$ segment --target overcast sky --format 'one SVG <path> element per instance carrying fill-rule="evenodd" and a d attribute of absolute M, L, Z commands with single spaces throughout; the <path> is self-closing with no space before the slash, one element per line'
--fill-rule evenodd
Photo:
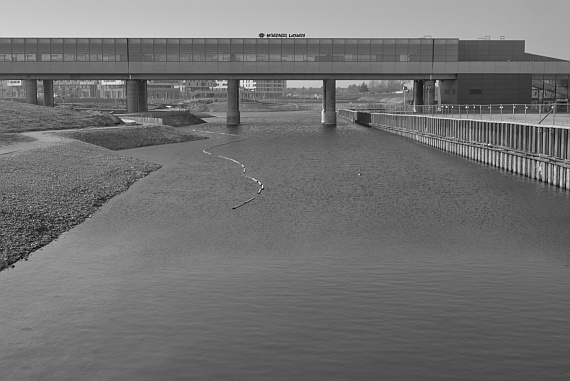
<path fill-rule="evenodd" d="M 446 38 L 475 39 L 486 36 L 526 41 L 526 52 L 570 60 L 569 26 L 570 0 L 374 0 L 166 0 L 156 1 L 134 0 L 25 0 L 3 2 L 0 26 L 0 37 L 194 37 L 255 38 L 260 33 L 304 33 L 309 38 L 414 38 L 427 36 Z"/>

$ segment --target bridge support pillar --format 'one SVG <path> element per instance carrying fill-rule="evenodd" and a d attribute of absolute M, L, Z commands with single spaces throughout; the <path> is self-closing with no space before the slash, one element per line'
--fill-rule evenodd
<path fill-rule="evenodd" d="M 428 105 L 433 105 L 437 103 L 437 101 L 435 98 L 436 93 L 435 92 L 435 81 L 433 80 L 428 80 L 424 82 L 425 86 L 425 91 L 426 99 L 425 104 Z"/>
<path fill-rule="evenodd" d="M 147 98 L 148 100 L 147 91 L 147 81 L 145 80 L 139 80 L 138 82 L 137 80 L 138 92 L 138 106 L 139 110 L 137 111 L 148 111 L 148 103 Z"/>
<path fill-rule="evenodd" d="M 236 126 L 240 124 L 239 99 L 239 80 L 233 79 L 227 80 L 227 126 Z"/>
<path fill-rule="evenodd" d="M 27 79 L 29 80 L 25 80 L 26 96 L 26 103 L 31 104 L 37 104 L 37 82 L 34 78 L 33 80 Z"/>
<path fill-rule="evenodd" d="M 323 103 L 321 121 L 323 125 L 328 126 L 336 126 L 336 80 L 332 79 L 323 80 Z"/>
<path fill-rule="evenodd" d="M 424 101 L 423 97 L 424 93 L 424 81 L 422 80 L 414 80 L 414 111 L 417 112 L 422 112 L 422 107 L 416 107 L 418 106 L 422 106 L 424 105 Z"/>
<path fill-rule="evenodd" d="M 147 80 L 135 80 L 129 79 L 126 81 L 127 97 L 127 113 L 133 113 L 148 110 L 147 101 Z"/>
<path fill-rule="evenodd" d="M 43 92 L 44 106 L 50 107 L 54 107 L 53 86 L 53 80 L 43 80 Z"/>

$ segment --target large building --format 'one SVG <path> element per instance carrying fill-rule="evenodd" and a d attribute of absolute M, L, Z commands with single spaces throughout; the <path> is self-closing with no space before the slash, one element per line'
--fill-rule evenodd
<path fill-rule="evenodd" d="M 460 40 L 456 38 L 427 38 L 403 39 L 365 38 L 361 39 L 339 38 L 245 38 L 24 38 L 0 38 L 0 79 L 25 80 L 31 94 L 36 87 L 35 80 L 44 80 L 44 86 L 51 86 L 49 80 L 126 80 L 127 108 L 136 109 L 146 102 L 148 80 L 166 81 L 185 79 L 197 80 L 228 79 L 227 98 L 239 99 L 239 80 L 323 80 L 323 105 L 328 104 L 326 115 L 334 116 L 335 80 L 401 79 L 414 81 L 414 103 L 421 104 L 435 102 L 435 80 L 439 82 L 442 103 L 462 104 L 545 103 L 567 99 L 570 79 L 570 61 L 536 55 L 525 52 L 525 42 L 518 40 Z M 232 106 L 232 113 L 239 114 Z"/>

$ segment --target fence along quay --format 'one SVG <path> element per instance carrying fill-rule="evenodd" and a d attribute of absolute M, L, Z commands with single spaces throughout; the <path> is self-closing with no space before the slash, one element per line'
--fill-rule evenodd
<path fill-rule="evenodd" d="M 423 115 L 404 115 L 384 113 L 374 113 L 343 109 L 338 111 L 339 117 L 361 124 L 373 127 L 455 154 L 475 160 L 565 189 L 570 189 L 570 136 L 568 127 L 554 126 L 543 126 L 505 122 L 441 118 Z"/>

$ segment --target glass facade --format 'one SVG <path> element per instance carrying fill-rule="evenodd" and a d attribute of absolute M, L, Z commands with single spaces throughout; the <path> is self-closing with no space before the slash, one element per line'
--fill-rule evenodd
<path fill-rule="evenodd" d="M 461 40 L 459 43 L 458 57 L 459 61 L 526 61 L 528 60 L 525 54 L 525 41 L 501 40 Z"/>
<path fill-rule="evenodd" d="M 532 98 L 534 103 L 552 103 L 556 101 L 568 101 L 569 97 L 569 93 L 570 75 L 552 74 L 547 74 L 543 75 L 533 75 L 532 80 Z"/>
<path fill-rule="evenodd" d="M 128 62 L 128 53 L 127 39 L 98 38 L 3 38 L 0 41 L 0 62 L 118 62 Z"/>
<path fill-rule="evenodd" d="M 131 38 L 127 39 L 99 38 L 0 38 L 0 62 L 434 62 L 458 62 L 460 45 L 458 39 L 303 39 L 295 39 L 185 38 Z"/>

